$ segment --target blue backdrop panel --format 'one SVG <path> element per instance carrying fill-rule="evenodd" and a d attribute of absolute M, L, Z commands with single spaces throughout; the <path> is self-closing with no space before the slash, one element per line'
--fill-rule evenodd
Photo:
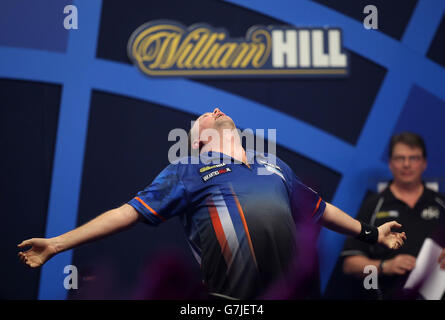
<path fill-rule="evenodd" d="M 61 1 L 53 0 L 36 1 L 17 0 L 13 1 L 2 1 L 0 13 L 0 44 L 7 46 L 13 46 L 43 50 L 62 52 L 66 52 L 68 34 L 63 27 L 63 20 L 67 16 L 63 14 L 64 7 L 71 4 L 72 0 Z"/>
<path fill-rule="evenodd" d="M 407 130 L 411 130 L 419 133 L 424 137 L 427 149 L 429 162 L 425 173 L 425 177 L 430 180 L 439 182 L 439 187 L 442 192 L 445 190 L 445 168 L 443 164 L 445 163 L 445 157 L 444 146 L 441 137 L 444 131 L 443 127 L 443 119 L 445 119 L 445 101 L 438 98 L 427 91 L 417 86 L 413 86 L 409 94 L 407 101 L 401 114 L 394 128 L 394 132 L 399 132 Z M 387 158 L 387 154 L 385 151 L 385 161 Z"/>

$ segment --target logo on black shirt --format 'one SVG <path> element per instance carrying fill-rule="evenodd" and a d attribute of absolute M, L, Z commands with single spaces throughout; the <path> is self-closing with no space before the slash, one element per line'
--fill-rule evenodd
<path fill-rule="evenodd" d="M 421 214 L 421 217 L 426 220 L 437 219 L 439 219 L 440 212 L 438 208 L 434 206 L 430 206 L 430 207 L 424 209 Z"/>

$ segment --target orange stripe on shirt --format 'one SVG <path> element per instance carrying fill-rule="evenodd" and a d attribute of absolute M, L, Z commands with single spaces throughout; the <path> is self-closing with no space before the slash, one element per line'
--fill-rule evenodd
<path fill-rule="evenodd" d="M 245 232 L 247 236 L 249 247 L 254 261 L 256 266 L 258 267 L 254 250 L 250 235 L 246 221 L 243 211 L 243 210 L 236 195 L 232 188 L 232 193 L 234 197 L 240 216 L 242 221 Z"/>
<path fill-rule="evenodd" d="M 226 261 L 227 267 L 229 268 L 231 264 L 232 258 L 232 254 L 225 235 L 219 216 L 217 210 L 214 205 L 213 201 L 209 200 L 208 207 L 211 219 L 216 236 L 221 248 L 222 253 Z"/>
<path fill-rule="evenodd" d="M 319 199 L 317 203 L 316 207 L 312 214 L 312 216 L 314 216 L 316 212 L 317 212 L 322 199 L 321 198 L 320 196 Z"/>
<path fill-rule="evenodd" d="M 138 201 L 152 213 L 157 217 L 163 221 L 165 221 L 165 219 L 149 206 L 141 199 L 139 197 L 135 197 L 136 200 Z"/>

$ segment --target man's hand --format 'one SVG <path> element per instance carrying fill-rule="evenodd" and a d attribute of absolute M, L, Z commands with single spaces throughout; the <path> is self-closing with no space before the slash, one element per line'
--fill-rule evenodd
<path fill-rule="evenodd" d="M 394 250 L 398 249 L 403 245 L 405 240 L 406 240 L 406 236 L 405 232 L 400 233 L 392 232 L 392 228 L 399 228 L 403 226 L 393 220 L 384 224 L 377 228 L 379 232 L 378 239 L 378 243 L 383 245 L 389 248 Z"/>
<path fill-rule="evenodd" d="M 445 270 L 445 248 L 444 248 L 441 253 L 439 258 L 438 261 L 440 264 L 440 268 L 444 270 Z"/>
<path fill-rule="evenodd" d="M 415 266 L 416 262 L 416 258 L 413 256 L 405 254 L 400 254 L 391 259 L 384 261 L 382 268 L 383 273 L 387 275 L 404 275 L 407 271 L 411 271 Z"/>
<path fill-rule="evenodd" d="M 52 240 L 52 239 L 37 238 L 33 238 L 24 241 L 17 246 L 20 248 L 31 246 L 31 248 L 24 252 L 19 252 L 18 255 L 21 261 L 27 265 L 32 268 L 40 267 L 53 256 L 57 253 L 56 246 Z"/>
<path fill-rule="evenodd" d="M 108 211 L 79 227 L 56 237 L 47 239 L 43 238 L 34 238 L 23 241 L 18 247 L 23 248 L 28 246 L 32 247 L 27 251 L 18 253 L 20 260 L 30 267 L 35 268 L 41 266 L 57 253 L 72 249 L 82 244 L 97 240 L 118 232 L 130 227 L 142 219 L 142 215 L 135 210 L 130 204 L 125 204 L 117 208 Z"/>

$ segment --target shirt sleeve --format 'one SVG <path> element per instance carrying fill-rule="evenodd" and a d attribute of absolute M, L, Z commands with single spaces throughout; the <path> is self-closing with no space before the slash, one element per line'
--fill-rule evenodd
<path fill-rule="evenodd" d="M 371 256 L 371 245 L 361 241 L 353 237 L 347 237 L 343 250 L 340 255 L 343 257 L 358 255 L 369 257 Z M 374 197 L 367 199 L 363 204 L 356 218 L 358 220 L 365 223 L 370 224 L 371 218 L 376 206 L 378 202 L 378 198 Z"/>
<path fill-rule="evenodd" d="M 326 203 L 317 192 L 312 189 L 304 184 L 295 176 L 292 182 L 291 199 L 291 203 L 293 215 L 299 220 L 305 220 L 310 219 L 314 222 L 317 222 L 322 216 L 326 207 Z"/>
<path fill-rule="evenodd" d="M 138 194 L 127 203 L 132 206 L 140 213 L 144 216 L 146 224 L 157 225 L 166 220 L 185 211 L 187 207 L 187 203 L 184 184 L 181 179 L 180 173 L 179 164 L 172 164 L 167 167 L 156 177 L 152 183 L 143 190 L 137 193 Z"/>
<path fill-rule="evenodd" d="M 313 222 L 317 222 L 323 214 L 327 204 L 325 202 L 318 193 L 300 181 L 291 168 L 286 165 L 283 161 L 277 161 L 285 174 L 286 184 L 288 190 L 292 212 L 292 214 L 296 222 L 302 221 L 306 221 L 310 218 Z"/>

